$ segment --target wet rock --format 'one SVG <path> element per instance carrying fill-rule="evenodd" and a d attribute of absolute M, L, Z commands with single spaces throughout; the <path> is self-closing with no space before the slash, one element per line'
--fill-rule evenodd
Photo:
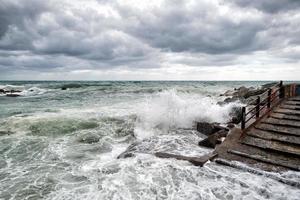
<path fill-rule="evenodd" d="M 243 97 L 247 99 L 248 98 L 254 96 L 260 95 L 264 93 L 266 90 L 264 89 L 258 89 L 254 90 L 249 90 Z"/>
<path fill-rule="evenodd" d="M 1 131 L 0 129 L 0 136 L 9 135 L 13 133 L 10 131 Z"/>
<path fill-rule="evenodd" d="M 261 89 L 267 89 L 275 86 L 278 82 L 270 82 L 272 83 L 263 84 L 261 87 Z"/>
<path fill-rule="evenodd" d="M 217 123 L 200 122 L 197 122 L 197 131 L 198 131 L 203 134 L 206 135 L 210 135 L 220 130 L 226 130 L 227 128 L 221 126 Z"/>
<path fill-rule="evenodd" d="M 229 131 L 223 130 L 221 130 L 217 132 L 207 137 L 207 138 L 200 141 L 199 141 L 198 145 L 201 146 L 207 147 L 210 148 L 215 148 L 216 145 L 221 143 L 221 140 L 220 139 L 227 136 L 228 132 Z"/>
<path fill-rule="evenodd" d="M 218 155 L 216 154 L 209 154 L 199 157 L 195 157 L 185 156 L 173 154 L 161 152 L 156 152 L 155 155 L 156 156 L 160 158 L 174 158 L 178 160 L 183 160 L 188 161 L 196 166 L 203 166 L 207 161 L 212 159 L 216 157 Z"/>
<path fill-rule="evenodd" d="M 23 91 L 18 90 L 13 90 L 13 89 L 8 92 L 13 93 L 19 93 Z"/>
<path fill-rule="evenodd" d="M 231 118 L 230 124 L 231 123 L 238 124 L 241 122 L 242 118 L 242 111 L 241 107 L 235 106 L 237 107 L 234 107 L 232 108 L 230 113 L 229 114 Z"/>
<path fill-rule="evenodd" d="M 3 168 L 5 168 L 7 166 L 7 162 L 6 161 L 1 159 L 0 162 L 0 169 Z"/>
<path fill-rule="evenodd" d="M 230 130 L 231 129 L 235 127 L 234 123 L 228 123 L 227 126 Z"/>
<path fill-rule="evenodd" d="M 136 157 L 135 156 L 135 154 L 131 152 L 126 152 L 126 151 L 122 153 L 118 156 L 117 155 L 117 159 L 124 158 Z"/>
<path fill-rule="evenodd" d="M 20 94 L 10 93 L 6 94 L 7 97 L 17 97 L 22 96 Z"/>
<path fill-rule="evenodd" d="M 100 138 L 100 136 L 96 134 L 94 134 L 88 133 L 90 134 L 86 134 L 79 137 L 81 138 L 78 138 L 78 142 L 85 143 L 86 143 L 90 144 L 99 142 Z"/>
<path fill-rule="evenodd" d="M 137 146 L 140 144 L 137 142 L 135 142 L 131 144 L 124 152 L 117 156 L 117 159 L 124 158 L 133 157 L 134 155 L 134 153 L 131 153 L 137 149 Z"/>

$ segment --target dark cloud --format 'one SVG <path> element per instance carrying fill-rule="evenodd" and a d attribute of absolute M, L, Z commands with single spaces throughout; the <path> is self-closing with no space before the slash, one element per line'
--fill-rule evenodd
<path fill-rule="evenodd" d="M 258 52 L 262 52 L 270 57 L 281 57 L 288 62 L 295 62 L 299 59 L 300 31 L 299 27 L 300 19 L 300 1 L 292 0 L 277 0 L 273 1 L 261 0 L 233 0 L 229 1 L 217 0 L 213 1 L 209 0 L 198 1 L 164 0 L 160 5 L 139 7 L 139 3 L 131 4 L 122 2 L 118 0 L 99 0 L 83 2 L 79 1 L 51 0 L 47 1 L 33 0 L 1 0 L 0 7 L 0 70 L 29 70 L 42 71 L 61 70 L 70 71 L 74 69 L 107 69 L 122 66 L 126 66 L 130 68 L 157 68 L 167 64 L 171 65 L 180 64 L 188 66 L 223 66 L 240 64 L 240 57 L 246 55 L 250 57 Z"/>
<path fill-rule="evenodd" d="M 155 47 L 160 48 L 165 51 L 180 52 L 200 52 L 209 54 L 242 53 L 249 51 L 253 51 L 262 48 L 266 48 L 265 44 L 259 43 L 256 37 L 259 32 L 265 30 L 265 25 L 261 18 L 256 18 L 252 19 L 244 18 L 236 20 L 230 15 L 221 16 L 216 7 L 207 10 L 200 7 L 200 5 L 191 8 L 187 8 L 179 4 L 171 3 L 160 9 L 161 10 L 156 10 L 152 20 L 145 18 L 145 14 L 141 13 L 138 15 L 139 23 L 136 27 L 133 27 L 129 24 L 128 30 L 134 35 L 145 40 Z"/>
<path fill-rule="evenodd" d="M 299 9 L 300 5 L 300 1 L 298 0 L 231 0 L 235 3 L 240 6 L 245 7 L 250 7 L 258 9 L 264 12 L 272 13 L 281 12 L 281 11 L 284 12 L 290 10 L 295 10 Z"/>

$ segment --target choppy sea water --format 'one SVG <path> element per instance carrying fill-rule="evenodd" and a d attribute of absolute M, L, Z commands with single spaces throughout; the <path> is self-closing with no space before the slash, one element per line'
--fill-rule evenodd
<path fill-rule="evenodd" d="M 193 130 L 193 121 L 202 121 L 226 123 L 229 119 L 229 113 L 232 107 L 240 103 L 233 103 L 221 106 L 216 103 L 224 99 L 219 95 L 229 89 L 242 86 L 259 86 L 265 82 L 144 82 L 140 81 L 130 82 L 7 82 L 1 81 L 0 87 L 22 89 L 21 96 L 16 98 L 0 95 L 0 199 L 147 199 L 300 199 L 300 189 L 284 184 L 268 176 L 251 174 L 245 170 L 236 169 L 208 162 L 202 169 L 184 161 L 180 161 L 173 159 L 161 159 L 153 156 L 153 152 L 177 153 L 183 155 L 199 156 L 211 151 L 211 149 L 201 148 L 196 144 L 204 136 Z M 131 144 L 135 144 L 136 157 L 117 159 L 117 156 L 126 150 Z M 292 171 L 272 175 L 300 182 L 300 174 Z M 61 87 L 69 87 L 63 91 Z"/>

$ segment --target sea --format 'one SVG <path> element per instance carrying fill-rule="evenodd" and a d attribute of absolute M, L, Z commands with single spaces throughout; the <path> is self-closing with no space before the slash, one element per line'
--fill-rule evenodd
<path fill-rule="evenodd" d="M 153 200 L 167 199 L 172 200 L 201 200 L 220 199 L 224 200 L 255 199 L 300 199 L 300 189 L 277 180 L 284 179 L 300 183 L 300 173 L 292 171 L 277 173 L 251 173 L 248 166 L 238 162 L 239 169 L 209 162 L 202 167 L 197 167 L 186 161 L 155 157 L 154 152 L 172 153 L 187 156 L 201 156 L 214 150 L 198 146 L 198 142 L 206 136 L 195 130 L 195 121 L 226 123 L 230 120 L 230 113 L 233 107 L 243 105 L 240 101 L 227 104 L 218 104 L 227 97 L 219 96 L 226 91 L 243 86 L 256 87 L 269 82 L 253 81 L 0 81 L 0 89 L 20 90 L 20 97 L 10 97 L 0 94 L 0 200 L 25 199 L 90 200 L 96 199 L 103 200 Z M 128 149 L 135 153 L 132 157 L 118 157 Z"/>

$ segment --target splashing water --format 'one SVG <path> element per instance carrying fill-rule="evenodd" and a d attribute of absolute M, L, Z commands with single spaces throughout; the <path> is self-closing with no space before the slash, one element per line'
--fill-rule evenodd
<path fill-rule="evenodd" d="M 281 183 L 267 176 L 252 174 L 245 171 L 219 165 L 215 163 L 208 163 L 202 168 L 196 167 L 187 162 L 170 159 L 160 159 L 153 156 L 154 152 L 160 151 L 185 155 L 200 156 L 212 150 L 200 147 L 196 144 L 203 136 L 192 129 L 194 121 L 204 121 L 224 123 L 229 119 L 229 113 L 232 107 L 240 104 L 237 102 L 221 106 L 216 103 L 224 98 L 218 95 L 229 89 L 243 85 L 255 87 L 264 83 L 258 82 L 70 82 L 1 82 L 1 85 L 13 85 L 24 88 L 20 97 L 16 98 L 0 96 L 0 199 L 144 199 L 297 199 L 300 195 L 299 189 Z M 300 182 L 300 174 L 290 171 L 280 174 L 275 173 L 272 175 Z M 124 151 L 130 146 L 136 157 L 116 159 Z M 63 91 L 61 87 L 69 87 Z"/>

